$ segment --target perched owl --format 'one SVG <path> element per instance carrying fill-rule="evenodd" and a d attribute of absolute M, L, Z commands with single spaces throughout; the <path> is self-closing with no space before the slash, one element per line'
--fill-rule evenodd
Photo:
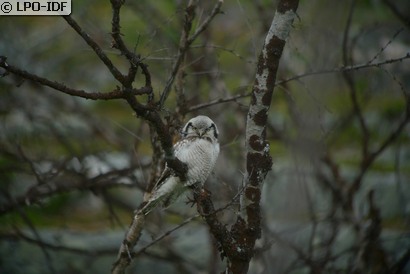
<path fill-rule="evenodd" d="M 174 145 L 174 149 L 175 157 L 187 165 L 186 181 L 181 182 L 180 178 L 176 176 L 170 168 L 166 166 L 161 176 L 154 187 L 148 200 L 139 208 L 139 213 L 147 214 L 158 205 L 165 207 L 169 206 L 174 201 L 191 186 L 195 184 L 199 184 L 203 185 L 213 169 L 219 153 L 218 132 L 216 125 L 208 116 L 197 116 L 188 121 L 181 132 L 183 138 Z"/>

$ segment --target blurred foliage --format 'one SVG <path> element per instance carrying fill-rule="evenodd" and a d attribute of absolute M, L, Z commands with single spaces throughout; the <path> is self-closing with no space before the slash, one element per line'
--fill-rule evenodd
<path fill-rule="evenodd" d="M 47 193 L 34 201 L 27 199 L 0 216 L 0 273 L 106 273 L 114 260 L 125 230 L 151 176 L 151 147 L 149 126 L 134 115 L 124 100 L 94 101 L 75 98 L 12 75 L 0 79 L 0 205 L 10 205 L 17 199 Z M 276 87 L 270 112 L 268 134 L 274 166 L 264 188 L 264 236 L 252 266 L 250 273 L 308 273 L 311 266 L 300 258 L 300 250 L 318 261 L 327 258 L 323 273 L 344 273 L 352 269 L 360 238 L 354 230 L 354 223 L 331 211 L 332 198 L 329 190 L 322 186 L 316 176 L 317 163 L 323 152 L 327 152 L 339 166 L 342 177 L 349 181 L 362 170 L 363 131 L 354 115 L 348 87 L 342 73 L 324 73 L 343 66 L 343 37 L 349 12 L 349 1 L 301 1 L 296 21 L 282 57 L 278 81 L 308 72 L 325 72 L 288 82 Z M 185 64 L 184 87 L 189 107 L 250 92 L 258 54 L 274 14 L 275 2 L 260 1 L 225 1 L 222 14 L 217 16 L 188 52 Z M 114 90 L 117 84 L 108 70 L 87 45 L 61 17 L 1 16 L 0 55 L 7 56 L 9 63 L 35 74 L 77 89 L 105 92 Z M 369 220 L 368 192 L 374 189 L 376 207 L 381 210 L 382 226 L 381 242 L 391 266 L 409 249 L 410 213 L 410 136 L 408 124 L 398 138 L 391 143 L 367 170 L 354 201 L 354 220 L 363 225 Z M 127 1 L 121 12 L 121 29 L 125 43 L 141 56 L 149 67 L 157 100 L 167 80 L 177 51 L 186 1 L 162 1 Z M 351 71 L 361 111 L 369 130 L 369 150 L 376 150 L 396 128 L 404 116 L 406 103 L 404 94 L 410 94 L 410 66 L 408 58 L 401 62 Z M 350 65 L 376 63 L 410 54 L 410 30 L 383 3 L 383 1 L 357 1 L 347 42 Z M 222 265 L 203 222 L 195 219 L 140 254 L 129 273 L 210 273 Z M 202 113 L 208 115 L 217 122 L 221 135 L 221 155 L 214 173 L 207 183 L 217 206 L 228 204 L 240 189 L 244 167 L 244 133 L 248 101 L 246 97 L 187 113 L 187 118 Z M 111 9 L 109 3 L 94 0 L 74 2 L 72 16 L 123 72 L 127 69 L 126 59 L 111 47 Z M 182 201 L 167 210 L 156 212 L 149 218 L 140 248 L 196 213 Z M 214 1 L 201 1 L 194 27 L 210 12 Z M 172 91 L 163 113 L 164 119 L 175 112 L 175 93 Z M 403 13 L 410 10 L 408 0 L 394 1 Z M 237 211 L 233 207 L 220 216 L 229 223 Z M 326 248 L 330 249 L 332 257 L 326 257 Z M 143 85 L 142 75 L 135 86 Z M 330 235 L 337 223 L 336 235 Z"/>

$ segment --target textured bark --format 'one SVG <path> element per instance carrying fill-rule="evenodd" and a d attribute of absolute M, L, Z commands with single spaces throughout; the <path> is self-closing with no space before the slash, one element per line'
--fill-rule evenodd
<path fill-rule="evenodd" d="M 230 230 L 220 223 L 216 217 L 209 195 L 205 192 L 196 191 L 196 199 L 199 212 L 207 222 L 211 232 L 218 242 L 221 257 L 227 257 L 227 268 L 224 273 L 242 274 L 248 272 L 250 262 L 254 254 L 255 241 L 261 236 L 261 224 L 260 205 L 262 185 L 267 173 L 271 169 L 272 161 L 269 151 L 269 146 L 266 140 L 266 124 L 280 58 L 295 17 L 299 1 L 289 0 L 281 0 L 279 4 L 260 55 L 247 118 L 246 139 L 246 150 L 247 154 L 246 165 L 246 172 L 244 181 L 245 187 L 241 199 L 241 213 Z"/>
<path fill-rule="evenodd" d="M 121 245 L 116 262 L 113 265 L 112 274 L 123 274 L 133 258 L 134 255 L 133 248 L 138 241 L 141 235 L 142 230 L 145 222 L 145 215 L 141 214 L 136 214 L 133 220 Z"/>
<path fill-rule="evenodd" d="M 252 95 L 247 117 L 246 136 L 246 151 L 247 155 L 246 159 L 245 190 L 241 200 L 241 216 L 236 223 L 240 222 L 238 234 L 238 238 L 243 239 L 244 246 L 245 262 L 240 258 L 232 258 L 231 263 L 228 269 L 230 273 L 247 273 L 250 261 L 253 256 L 255 242 L 261 235 L 261 224 L 260 205 L 262 185 L 267 174 L 271 168 L 272 163 L 272 159 L 269 153 L 269 145 L 266 140 L 266 127 L 268 115 L 280 60 L 285 44 L 295 18 L 299 1 L 295 0 L 283 0 L 278 3 L 277 10 L 269 30 L 266 36 L 263 48 L 259 56 L 255 80 L 252 91 Z"/>
<path fill-rule="evenodd" d="M 257 71 L 253 88 L 252 95 L 247 118 L 246 141 L 247 160 L 245 180 L 245 194 L 243 197 L 243 213 L 249 225 L 255 225 L 255 229 L 260 229 L 257 220 L 260 217 L 255 217 L 255 213 L 259 214 L 260 189 L 264 179 L 272 164 L 272 160 L 269 154 L 269 145 L 266 141 L 266 125 L 278 68 L 280 58 L 292 25 L 293 20 L 296 16 L 296 10 L 298 5 L 298 1 L 280 1 L 271 26 L 265 40 L 263 48 L 260 54 L 257 66 Z"/>

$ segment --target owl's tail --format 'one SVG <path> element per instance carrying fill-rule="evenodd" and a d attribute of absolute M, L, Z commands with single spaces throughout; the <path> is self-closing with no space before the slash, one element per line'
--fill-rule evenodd
<path fill-rule="evenodd" d="M 174 177 L 170 177 L 170 178 L 160 185 L 153 190 L 148 200 L 142 203 L 135 213 L 146 215 L 151 211 L 157 207 L 167 208 L 171 204 L 177 200 L 187 189 L 187 187 Z"/>
<path fill-rule="evenodd" d="M 150 199 L 147 201 L 142 203 L 135 213 L 137 215 L 146 215 L 148 214 L 161 203 L 161 199 L 158 197 L 154 199 Z"/>

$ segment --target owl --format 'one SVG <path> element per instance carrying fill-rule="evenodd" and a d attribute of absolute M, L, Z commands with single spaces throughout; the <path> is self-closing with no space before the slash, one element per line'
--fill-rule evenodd
<path fill-rule="evenodd" d="M 187 165 L 186 181 L 181 181 L 167 165 L 153 189 L 149 198 L 140 208 L 138 212 L 146 215 L 153 209 L 159 205 L 163 207 L 167 207 L 186 191 L 190 187 L 197 184 L 202 187 L 208 177 L 213 169 L 219 154 L 220 149 L 218 141 L 218 130 L 215 124 L 209 117 L 200 115 L 189 120 L 181 131 L 182 139 L 174 145 L 174 154 L 178 159 Z"/>

